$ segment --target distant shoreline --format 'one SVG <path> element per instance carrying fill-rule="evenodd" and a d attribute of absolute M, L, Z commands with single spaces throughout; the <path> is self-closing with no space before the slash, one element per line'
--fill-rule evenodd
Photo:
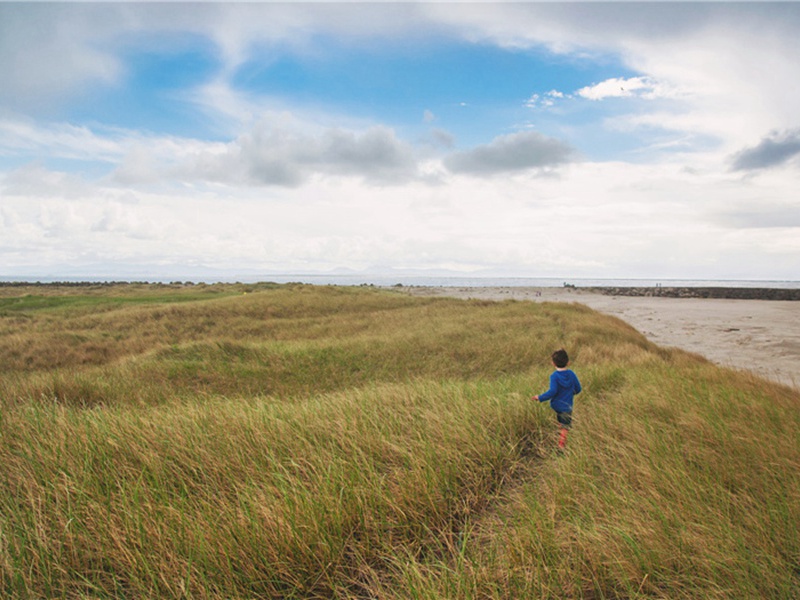
<path fill-rule="evenodd" d="M 0 286 L 48 285 L 79 286 L 126 284 L 196 285 L 235 284 L 271 284 L 300 283 L 315 285 L 396 287 L 458 287 L 485 288 L 598 289 L 602 294 L 611 289 L 632 288 L 636 289 L 713 288 L 800 289 L 800 279 L 699 279 L 552 277 L 468 275 L 420 275 L 397 273 L 349 273 L 345 274 L 277 273 L 247 273 L 227 272 L 201 275 L 197 273 L 167 275 L 156 273 L 119 274 L 78 276 L 66 275 L 0 275 Z"/>
<path fill-rule="evenodd" d="M 761 300 L 800 301 L 800 288 L 735 286 L 664 286 L 660 285 L 626 286 L 588 286 L 565 283 L 561 286 L 496 286 L 487 281 L 487 285 L 451 286 L 435 286 L 397 283 L 393 285 L 379 284 L 375 287 L 407 289 L 444 288 L 494 289 L 498 288 L 561 290 L 597 294 L 608 296 L 643 297 L 736 299 L 745 300 Z M 71 288 L 90 287 L 107 287 L 131 285 L 173 286 L 216 285 L 236 285 L 242 282 L 218 282 L 214 283 L 186 281 L 110 281 L 6 281 L 0 280 L 0 288 L 13 288 L 36 287 L 50 288 L 65 287 Z M 311 283 L 306 285 L 318 285 L 367 286 L 376 284 L 364 283 Z M 276 283 L 266 280 L 261 282 L 252 282 L 249 284 L 266 283 Z M 298 281 L 286 283 L 304 283 Z"/>
<path fill-rule="evenodd" d="M 650 297 L 693 298 L 734 299 L 749 300 L 777 300 L 800 301 L 800 289 L 782 288 L 714 287 L 658 287 L 605 287 L 575 288 L 584 291 L 613 296 Z"/>

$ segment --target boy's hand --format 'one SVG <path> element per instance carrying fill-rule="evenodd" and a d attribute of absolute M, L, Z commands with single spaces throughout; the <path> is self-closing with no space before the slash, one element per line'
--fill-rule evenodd
<path fill-rule="evenodd" d="M 539 401 L 539 397 L 540 396 L 537 395 L 533 396 L 533 400 Z"/>

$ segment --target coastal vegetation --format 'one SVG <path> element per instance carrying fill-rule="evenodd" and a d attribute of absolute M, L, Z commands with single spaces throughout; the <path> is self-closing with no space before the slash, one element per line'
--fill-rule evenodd
<path fill-rule="evenodd" d="M 400 290 L 291 284 L 139 285 L 0 287 L 0 598 L 176 598 L 507 599 L 530 598 L 800 598 L 800 394 L 796 390 L 711 364 L 698 355 L 655 346 L 627 324 L 578 304 L 503 302 L 409 297 Z M 556 453 L 553 412 L 529 398 L 546 388 L 552 349 L 566 347 L 583 384 L 566 453 Z"/>

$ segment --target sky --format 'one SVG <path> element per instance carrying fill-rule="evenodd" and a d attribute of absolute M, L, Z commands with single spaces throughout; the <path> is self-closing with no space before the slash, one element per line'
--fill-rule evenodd
<path fill-rule="evenodd" d="M 800 280 L 800 2 L 490 2 L 153 3 L 0 2 L 0 276 L 20 279 L 40 277 L 134 279 L 174 277 L 198 280 L 289 273 L 442 274 L 530 277 Z"/>

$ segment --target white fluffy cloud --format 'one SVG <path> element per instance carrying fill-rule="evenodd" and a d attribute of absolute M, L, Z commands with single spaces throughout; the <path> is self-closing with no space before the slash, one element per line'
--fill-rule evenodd
<path fill-rule="evenodd" d="M 596 84 L 578 89 L 575 93 L 577 96 L 591 100 L 601 100 L 614 97 L 618 98 L 637 97 L 648 99 L 675 97 L 676 93 L 665 86 L 648 77 L 632 77 L 630 78 L 611 78 Z"/>
<path fill-rule="evenodd" d="M 525 103 L 528 108 L 547 107 L 552 107 L 559 101 L 566 97 L 570 97 L 569 95 L 557 90 L 552 90 L 542 95 L 533 93 Z"/>

